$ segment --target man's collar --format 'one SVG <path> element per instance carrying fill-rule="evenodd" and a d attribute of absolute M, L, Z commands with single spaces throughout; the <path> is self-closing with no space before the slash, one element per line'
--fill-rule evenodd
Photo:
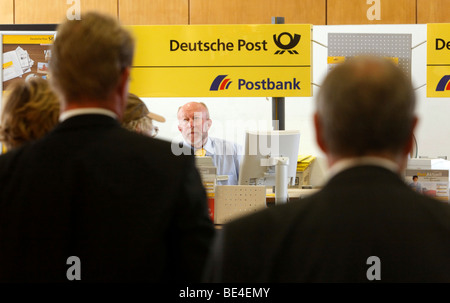
<path fill-rule="evenodd" d="M 214 148 L 212 140 L 208 136 L 207 142 L 201 147 L 204 149 L 205 149 L 208 155 L 213 155 L 214 153 Z M 184 141 L 184 146 L 185 146 L 192 149 L 197 150 L 200 148 L 193 148 L 189 142 Z"/>
<path fill-rule="evenodd" d="M 91 114 L 100 114 L 109 116 L 115 119 L 117 119 L 117 115 L 113 112 L 109 110 L 102 108 L 80 108 L 76 109 L 68 110 L 60 114 L 59 121 L 62 122 L 71 117 L 80 115 Z"/>
<path fill-rule="evenodd" d="M 206 151 L 207 155 L 214 155 L 214 148 L 212 140 L 208 137 L 207 141 L 205 145 L 203 147 Z"/>
<path fill-rule="evenodd" d="M 369 165 L 383 167 L 397 174 L 401 173 L 398 165 L 394 161 L 386 159 L 386 158 L 370 156 L 363 157 L 347 158 L 338 161 L 330 167 L 326 178 L 330 179 L 339 173 L 343 171 L 353 167 L 365 165 Z"/>

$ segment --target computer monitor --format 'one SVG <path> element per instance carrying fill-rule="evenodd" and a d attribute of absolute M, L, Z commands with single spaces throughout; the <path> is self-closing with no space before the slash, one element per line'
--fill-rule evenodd
<path fill-rule="evenodd" d="M 296 130 L 281 130 L 277 131 L 247 131 L 245 141 L 245 149 L 240 168 L 239 177 L 239 185 L 254 185 L 275 186 L 275 196 L 277 201 L 277 191 L 284 194 L 278 198 L 284 199 L 284 195 L 287 195 L 287 190 L 288 184 L 294 184 L 295 182 L 300 136 L 300 132 Z M 277 167 L 280 169 L 277 181 Z"/>

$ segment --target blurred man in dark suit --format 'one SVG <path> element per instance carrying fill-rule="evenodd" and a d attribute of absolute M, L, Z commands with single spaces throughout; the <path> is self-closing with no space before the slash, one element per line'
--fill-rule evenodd
<path fill-rule="evenodd" d="M 123 128 L 120 123 L 126 106 L 130 71 L 134 50 L 134 39 L 114 18 L 89 12 L 79 20 L 63 22 L 58 28 L 50 62 L 50 80 L 61 98 L 61 122 L 51 133 L 32 144 L 27 144 L 0 157 L 0 282 L 61 282 L 73 280 L 88 282 L 198 282 L 215 231 L 208 216 L 206 194 L 191 156 L 173 156 L 170 143 L 134 133 Z"/>
<path fill-rule="evenodd" d="M 413 141 L 413 131 L 417 122 L 414 91 L 408 77 L 392 63 L 380 58 L 361 58 L 350 60 L 330 71 L 319 92 L 314 120 L 318 145 L 326 154 L 330 168 L 330 177 L 322 190 L 302 200 L 275 207 L 233 222 L 226 226 L 216 242 L 214 256 L 206 276 L 209 281 L 232 282 L 450 282 L 450 206 L 446 203 L 416 193 L 404 182 L 402 176 Z"/>

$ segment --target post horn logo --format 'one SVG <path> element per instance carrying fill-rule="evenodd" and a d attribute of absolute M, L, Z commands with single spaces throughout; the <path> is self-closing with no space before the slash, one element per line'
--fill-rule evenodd
<path fill-rule="evenodd" d="M 283 49 L 281 50 L 277 50 L 274 55 L 280 54 L 280 55 L 284 53 L 287 50 L 288 53 L 293 54 L 298 54 L 297 50 L 292 50 L 292 48 L 296 47 L 300 41 L 301 35 L 297 34 L 294 34 L 294 38 L 290 33 L 286 32 L 284 32 L 278 35 L 273 35 L 273 39 L 278 48 Z M 284 36 L 284 34 L 288 36 L 290 40 L 288 44 L 284 44 L 280 41 L 282 36 Z"/>
<path fill-rule="evenodd" d="M 232 82 L 229 78 L 225 78 L 228 76 L 226 75 L 218 75 L 213 81 L 210 87 L 210 91 L 216 91 L 221 90 L 228 89 L 230 85 Z"/>
<path fill-rule="evenodd" d="M 436 91 L 450 91 L 450 75 L 444 75 L 440 80 L 436 88 Z"/>

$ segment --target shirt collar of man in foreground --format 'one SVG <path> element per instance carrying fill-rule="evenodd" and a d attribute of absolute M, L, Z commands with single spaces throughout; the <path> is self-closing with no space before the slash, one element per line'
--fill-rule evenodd
<path fill-rule="evenodd" d="M 382 167 L 387 169 L 395 173 L 395 174 L 399 174 L 399 166 L 394 162 L 388 159 L 379 157 L 369 156 L 362 156 L 364 157 L 359 157 L 343 159 L 336 162 L 329 170 L 327 176 L 327 181 L 333 177 L 343 171 L 357 166 L 369 165 Z"/>
<path fill-rule="evenodd" d="M 102 108 L 77 108 L 79 109 L 74 109 L 65 111 L 60 115 L 59 120 L 61 123 L 69 118 L 80 115 L 91 114 L 100 114 L 109 116 L 115 119 L 117 119 L 117 115 L 113 112 L 109 110 Z"/>

